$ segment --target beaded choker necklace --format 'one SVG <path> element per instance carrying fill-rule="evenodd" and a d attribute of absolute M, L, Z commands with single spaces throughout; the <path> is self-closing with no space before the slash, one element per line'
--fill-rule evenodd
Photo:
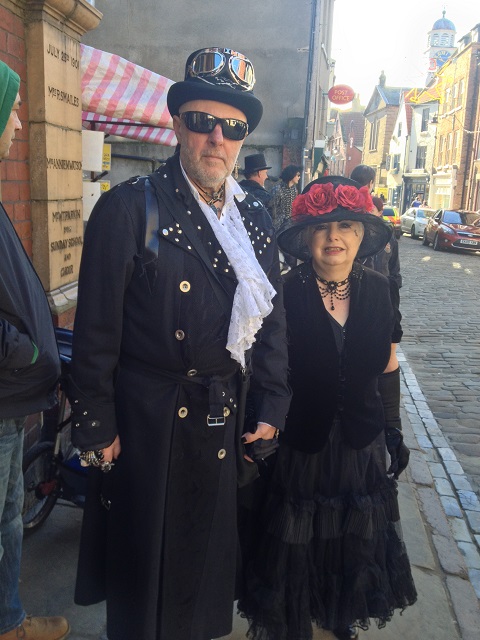
<path fill-rule="evenodd" d="M 338 300 L 345 300 L 350 297 L 351 289 L 351 273 L 343 281 L 328 281 L 320 277 L 314 270 L 315 276 L 319 290 L 322 299 L 329 295 L 330 295 L 330 309 L 335 311 L 334 302 L 334 297 Z"/>

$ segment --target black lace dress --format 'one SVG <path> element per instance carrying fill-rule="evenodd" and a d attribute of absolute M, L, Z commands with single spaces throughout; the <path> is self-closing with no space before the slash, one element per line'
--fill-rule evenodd
<path fill-rule="evenodd" d="M 395 609 L 403 609 L 416 601 L 416 593 L 408 558 L 402 538 L 395 480 L 387 476 L 385 437 L 383 429 L 365 446 L 354 448 L 350 445 L 338 411 L 330 426 L 327 438 L 318 452 L 303 451 L 281 440 L 277 458 L 262 514 L 263 533 L 258 541 L 256 556 L 247 569 L 245 595 L 239 601 L 239 611 L 250 623 L 248 637 L 254 640 L 311 640 L 313 623 L 328 630 L 343 629 L 352 624 L 367 630 L 372 617 L 381 628 L 391 617 Z M 350 317 L 343 329 L 327 314 L 335 347 L 341 351 L 349 331 Z M 320 388 L 316 401 L 319 411 L 322 403 Z"/>

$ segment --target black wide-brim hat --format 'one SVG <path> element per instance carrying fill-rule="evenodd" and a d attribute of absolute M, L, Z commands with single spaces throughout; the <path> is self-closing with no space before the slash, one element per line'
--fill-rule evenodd
<path fill-rule="evenodd" d="M 278 244 L 281 250 L 303 261 L 307 261 L 312 257 L 307 242 L 307 236 L 305 232 L 308 227 L 321 223 L 338 222 L 345 220 L 360 222 L 364 228 L 364 235 L 357 254 L 357 258 L 365 258 L 375 254 L 385 247 L 392 235 L 392 228 L 385 223 L 383 219 L 365 211 L 355 211 L 342 207 L 338 207 L 329 212 L 316 215 L 298 213 L 287 220 L 279 230 L 277 238 Z M 339 176 L 326 176 L 311 182 L 304 188 L 302 195 L 308 193 L 313 185 L 331 183 L 335 189 L 339 185 L 348 185 L 360 188 L 359 183 L 347 178 Z"/>
<path fill-rule="evenodd" d="M 167 97 L 167 106 L 172 117 L 179 114 L 180 107 L 187 102 L 195 100 L 209 100 L 228 104 L 238 109 L 244 113 L 246 117 L 248 125 L 248 134 L 252 133 L 259 123 L 263 113 L 263 106 L 259 99 L 255 97 L 252 91 L 247 91 L 239 89 L 234 89 L 228 86 L 211 84 L 199 78 L 189 78 L 185 80 L 174 84 L 170 88 Z"/>

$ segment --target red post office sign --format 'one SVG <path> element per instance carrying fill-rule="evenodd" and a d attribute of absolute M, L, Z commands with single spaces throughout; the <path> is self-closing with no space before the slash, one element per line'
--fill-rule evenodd
<path fill-rule="evenodd" d="M 330 101 L 334 104 L 338 104 L 340 105 L 347 104 L 352 101 L 355 95 L 354 90 L 350 86 L 341 84 L 342 85 L 336 85 L 330 88 L 328 92 L 328 97 Z"/>

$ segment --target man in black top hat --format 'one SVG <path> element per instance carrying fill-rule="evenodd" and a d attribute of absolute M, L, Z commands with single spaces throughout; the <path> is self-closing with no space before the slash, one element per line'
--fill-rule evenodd
<path fill-rule="evenodd" d="M 239 183 L 242 188 L 259 200 L 267 207 L 272 197 L 270 193 L 264 188 L 265 182 L 268 177 L 268 170 L 272 167 L 267 165 L 264 154 L 258 153 L 245 156 L 244 161 L 244 171 L 245 179 Z"/>
<path fill-rule="evenodd" d="M 100 198 L 87 225 L 80 272 L 70 395 L 73 412 L 72 439 L 91 468 L 79 560 L 76 601 L 84 605 L 107 599 L 107 633 L 109 640 L 211 640 L 231 632 L 237 553 L 236 502 L 238 485 L 257 475 L 256 464 L 245 460 L 241 437 L 243 397 L 250 368 L 250 393 L 256 412 L 256 431 L 244 434 L 244 442 L 271 445 L 277 429 L 282 429 L 289 404 L 285 327 L 275 234 L 270 217 L 258 201 L 239 187 L 231 174 L 246 135 L 256 128 L 263 112 L 260 101 L 253 95 L 254 73 L 252 63 L 244 55 L 226 48 L 215 47 L 194 52 L 187 60 L 185 79 L 169 88 L 168 104 L 180 149 L 149 178 L 135 178 L 117 186 Z"/>

